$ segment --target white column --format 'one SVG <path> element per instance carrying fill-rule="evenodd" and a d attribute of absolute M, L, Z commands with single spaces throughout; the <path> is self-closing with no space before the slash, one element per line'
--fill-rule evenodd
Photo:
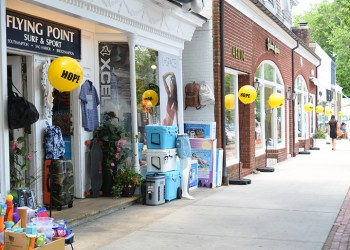
<path fill-rule="evenodd" d="M 6 34 L 6 1 L 0 1 L 0 87 L 0 100 L 1 104 L 0 107 L 1 114 L 0 125 L 0 131 L 2 131 L 0 134 L 0 145 L 2 145 L 0 148 L 0 193 L 5 195 L 9 192 L 10 188 L 10 178 L 9 155 L 9 133 L 7 119 L 8 121 L 7 114 L 7 57 Z"/>
<path fill-rule="evenodd" d="M 132 128 L 132 148 L 134 159 L 134 167 L 137 172 L 140 172 L 140 167 L 138 155 L 138 145 L 139 141 L 138 134 L 137 113 L 137 105 L 136 84 L 136 78 L 135 45 L 135 39 L 136 39 L 135 35 L 131 35 L 130 37 L 129 35 L 129 45 L 130 75 L 130 79 L 131 101 L 131 106 Z"/>
<path fill-rule="evenodd" d="M 179 64 L 180 70 L 180 81 L 177 80 L 178 84 L 177 89 L 178 87 L 178 113 L 179 125 L 178 123 L 179 129 L 179 134 L 183 134 L 184 132 L 184 101 L 183 94 L 184 90 L 183 85 L 183 76 L 182 65 L 183 63 L 182 58 L 182 54 L 183 50 L 182 50 L 179 52 L 180 56 L 180 66 Z"/>

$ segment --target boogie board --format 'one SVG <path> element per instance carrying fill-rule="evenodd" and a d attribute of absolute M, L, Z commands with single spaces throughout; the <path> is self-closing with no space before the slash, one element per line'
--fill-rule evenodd
<path fill-rule="evenodd" d="M 102 182 L 102 160 L 103 158 L 102 149 L 97 139 L 93 139 L 92 144 L 90 155 L 91 173 L 91 179 L 92 197 L 95 198 L 99 196 L 99 191 L 101 190 Z"/>

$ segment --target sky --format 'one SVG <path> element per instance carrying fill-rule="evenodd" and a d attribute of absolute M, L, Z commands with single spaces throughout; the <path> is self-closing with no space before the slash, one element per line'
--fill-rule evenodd
<path fill-rule="evenodd" d="M 311 6 L 316 4 L 322 1 L 323 0 L 298 0 L 299 4 L 298 5 L 293 7 L 292 10 L 292 14 L 294 15 L 298 15 L 303 13 L 304 11 L 312 9 L 311 8 Z"/>

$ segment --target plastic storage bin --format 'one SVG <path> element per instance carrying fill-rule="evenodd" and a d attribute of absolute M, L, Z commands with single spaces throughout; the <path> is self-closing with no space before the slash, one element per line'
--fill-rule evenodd
<path fill-rule="evenodd" d="M 171 171 L 163 173 L 165 177 L 165 201 L 170 201 L 176 199 L 180 199 L 182 198 L 181 179 L 181 175 L 180 171 L 176 170 L 172 170 L 174 171 Z"/>
<path fill-rule="evenodd" d="M 175 148 L 176 144 L 176 140 L 178 129 L 176 126 L 164 126 L 146 125 L 145 128 L 146 136 L 147 148 L 150 149 L 166 149 Z"/>
<path fill-rule="evenodd" d="M 177 152 L 176 148 L 172 148 L 174 149 L 162 149 L 158 150 L 152 149 L 153 150 L 148 149 L 146 153 L 147 155 L 147 172 L 165 172 L 173 170 L 176 170 L 176 152 Z"/>
<path fill-rule="evenodd" d="M 156 174 L 154 175 L 150 175 L 146 176 L 145 186 L 145 204 L 148 205 L 157 205 L 164 204 L 165 202 L 165 176 Z"/>

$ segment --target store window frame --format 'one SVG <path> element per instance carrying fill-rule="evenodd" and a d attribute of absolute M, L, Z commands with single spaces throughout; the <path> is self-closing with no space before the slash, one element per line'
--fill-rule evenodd
<path fill-rule="evenodd" d="M 225 144 L 226 150 L 226 165 L 228 166 L 236 164 L 239 162 L 239 150 L 240 152 L 239 145 L 239 108 L 237 95 L 238 91 L 238 72 L 230 68 L 225 67 L 225 75 L 228 74 L 232 75 L 234 80 L 233 85 L 231 89 L 234 92 L 226 93 L 224 94 L 232 94 L 235 96 L 234 101 L 234 109 L 230 111 L 234 117 L 234 130 L 231 132 L 234 132 L 235 136 L 234 141 L 230 142 L 235 145 L 235 151 L 232 159 L 229 159 L 229 157 L 227 157 L 227 152 L 228 148 Z M 225 122 L 225 128 L 226 126 L 226 111 L 225 114 L 225 118 L 224 116 Z M 225 80 L 226 82 L 226 78 L 225 76 Z"/>
<path fill-rule="evenodd" d="M 310 117 L 304 108 L 305 103 L 309 101 L 309 94 L 305 79 L 300 75 L 296 78 L 295 83 L 295 90 L 296 96 L 295 105 L 295 110 L 296 110 L 294 119 L 295 121 L 295 139 L 298 140 L 304 140 L 310 137 Z M 300 116 L 300 121 L 299 118 L 299 114 Z M 300 129 L 300 134 L 299 132 Z"/>
<path fill-rule="evenodd" d="M 314 109 L 310 112 L 310 132 L 312 136 L 315 134 L 316 130 L 316 114 L 315 110 L 316 104 L 316 99 L 314 94 L 309 94 L 309 102 L 313 104 Z"/>
<path fill-rule="evenodd" d="M 268 88 L 272 90 L 271 93 L 279 93 L 283 94 L 285 92 L 285 88 L 283 79 L 279 69 L 273 61 L 266 60 L 261 62 L 255 74 L 255 78 L 260 82 L 260 86 L 258 92 L 259 100 L 260 110 L 256 110 L 256 116 L 260 111 L 260 121 L 265 121 L 265 122 L 261 122 L 261 141 L 266 142 L 266 119 L 265 98 L 266 91 L 265 88 Z M 266 146 L 268 150 L 284 148 L 286 139 L 285 133 L 286 129 L 285 116 L 285 105 L 283 105 L 277 109 L 272 109 L 271 118 L 271 133 L 272 145 L 267 145 L 268 143 L 263 143 L 262 147 L 255 147 L 255 155 L 257 156 L 265 154 Z M 280 114 L 280 126 L 277 126 L 278 118 Z M 268 72 L 268 68 L 272 70 L 272 72 Z M 278 127 L 281 128 L 278 134 Z M 280 139 L 278 139 L 278 135 L 280 135 Z"/>

